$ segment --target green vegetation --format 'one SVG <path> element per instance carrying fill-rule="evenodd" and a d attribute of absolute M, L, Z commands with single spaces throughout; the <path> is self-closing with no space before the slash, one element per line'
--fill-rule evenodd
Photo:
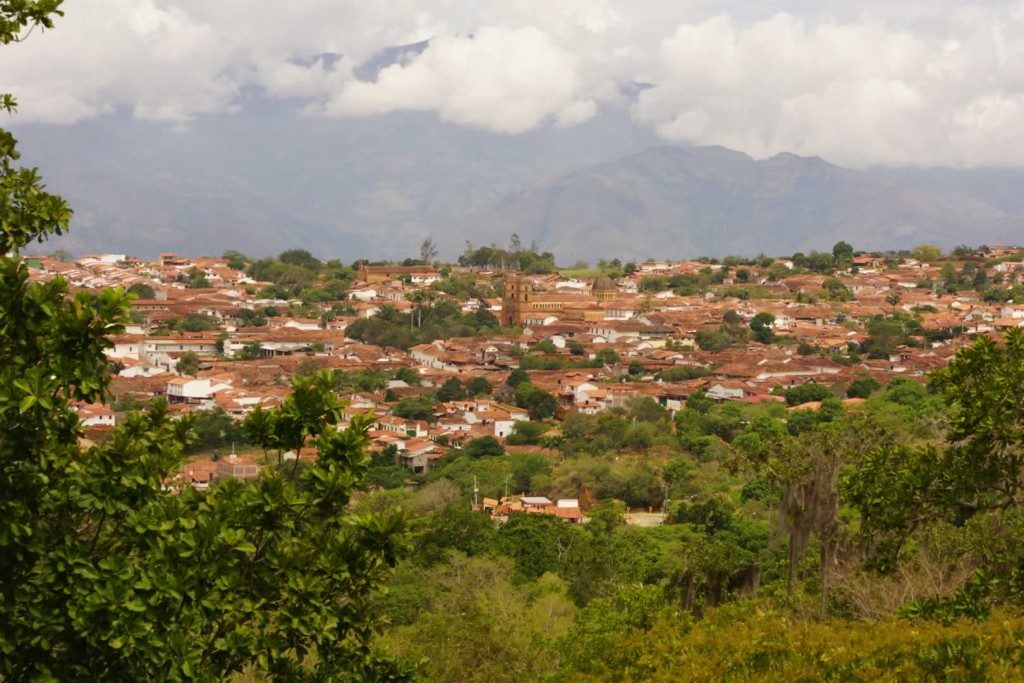
<path fill-rule="evenodd" d="M 498 321 L 490 312 L 483 308 L 473 313 L 463 314 L 457 304 L 447 298 L 434 302 L 420 301 L 412 314 L 402 314 L 392 306 L 384 305 L 376 315 L 370 318 L 353 322 L 346 330 L 346 336 L 380 346 L 407 349 L 413 346 L 443 338 L 499 333 L 500 327 Z"/>
<path fill-rule="evenodd" d="M 102 445 L 86 447 L 72 401 L 96 402 L 106 397 L 108 335 L 121 332 L 129 310 L 129 295 L 120 289 L 71 293 L 64 279 L 32 284 L 19 251 L 31 242 L 65 232 L 72 213 L 64 201 L 43 191 L 36 171 L 14 167 L 14 139 L 0 131 L 0 255 L 0 290 L 0 540 L 0 677 L 4 680 L 223 680 L 241 672 L 288 680 L 404 679 L 412 670 L 372 651 L 370 639 L 380 616 L 373 603 L 386 568 L 396 562 L 404 544 L 401 518 L 386 514 L 349 515 L 346 507 L 367 467 L 365 421 L 342 432 L 334 428 L 341 411 L 327 376 L 295 380 L 294 393 L 277 410 L 257 412 L 263 426 L 253 439 L 269 452 L 301 449 L 313 441 L 320 456 L 309 466 L 271 467 L 251 481 L 226 480 L 206 491 L 166 488 L 182 464 L 193 421 L 171 419 L 164 402 L 155 400 L 145 413 L 129 413 Z M 29 3 L 0 3 L 0 43 L 10 43 L 26 26 L 50 28 L 60 2 L 47 0 Z M 13 111 L 13 99 L 3 95 L 3 108 Z"/>

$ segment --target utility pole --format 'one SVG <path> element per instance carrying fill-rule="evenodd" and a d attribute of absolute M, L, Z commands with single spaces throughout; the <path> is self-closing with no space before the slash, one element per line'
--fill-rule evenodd
<path fill-rule="evenodd" d="M 473 478 L 474 480 L 474 486 L 473 490 L 474 498 L 474 510 L 479 506 L 478 497 L 478 493 L 479 491 L 477 483 L 477 478 L 475 474 Z"/>

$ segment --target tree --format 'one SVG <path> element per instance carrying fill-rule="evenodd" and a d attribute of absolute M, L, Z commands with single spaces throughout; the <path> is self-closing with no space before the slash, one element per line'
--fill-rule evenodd
<path fill-rule="evenodd" d="M 850 382 L 846 391 L 848 397 L 853 398 L 867 398 L 876 391 L 881 388 L 881 383 L 872 377 L 868 376 L 858 378 Z"/>
<path fill-rule="evenodd" d="M 461 381 L 457 378 L 453 377 L 444 382 L 437 392 L 437 400 L 441 402 L 447 402 L 466 399 L 466 392 Z"/>
<path fill-rule="evenodd" d="M 531 419 L 538 420 L 548 419 L 554 416 L 557 406 L 557 401 L 553 395 L 527 382 L 517 386 L 515 392 L 515 405 L 528 410 Z"/>
<path fill-rule="evenodd" d="M 130 286 L 127 290 L 128 293 L 134 295 L 137 299 L 151 300 L 156 298 L 155 290 L 150 285 L 143 283 L 137 283 Z"/>
<path fill-rule="evenodd" d="M 195 376 L 199 370 L 199 355 L 191 351 L 186 351 L 181 354 L 175 366 L 176 371 L 183 375 Z"/>
<path fill-rule="evenodd" d="M 71 213 L 64 201 L 43 191 L 36 171 L 13 168 L 14 140 L 0 132 L 0 255 L 0 289 L 0 583 L 0 678 L 7 680 L 225 680 L 247 669 L 261 678 L 336 680 L 402 678 L 411 673 L 374 654 L 370 641 L 377 619 L 373 601 L 387 567 L 394 564 L 404 544 L 400 519 L 385 515 L 348 515 L 347 506 L 365 469 L 368 421 L 357 419 L 346 432 L 334 428 L 342 411 L 325 381 L 302 380 L 272 417 L 267 439 L 277 447 L 302 448 L 307 438 L 315 442 L 319 458 L 299 472 L 273 468 L 251 481 L 228 480 L 203 492 L 187 485 L 168 489 L 180 467 L 191 420 L 172 420 L 163 402 L 157 400 L 145 414 L 131 413 L 101 446 L 82 447 L 82 430 L 71 401 L 98 402 L 106 397 L 108 335 L 121 332 L 129 309 L 129 296 L 119 289 L 71 293 L 65 280 L 30 284 L 28 268 L 18 254 L 28 243 L 65 232 Z M 11 43 L 25 26 L 51 27 L 60 0 L 0 4 L 0 43 Z M 11 111 L 14 101 L 5 96 L 2 106 Z"/>
<path fill-rule="evenodd" d="M 298 267 L 315 272 L 320 269 L 322 265 L 321 261 L 315 257 L 306 249 L 290 249 L 283 252 L 278 256 L 278 260 L 282 263 Z"/>
<path fill-rule="evenodd" d="M 918 261 L 930 263 L 939 260 L 942 254 L 941 248 L 935 245 L 927 244 L 916 245 L 911 252 L 911 257 Z"/>
<path fill-rule="evenodd" d="M 258 341 L 251 341 L 245 343 L 240 351 L 236 352 L 235 356 L 241 360 L 254 360 L 260 358 L 262 355 L 262 344 Z"/>
<path fill-rule="evenodd" d="M 512 370 L 506 380 L 506 384 L 511 387 L 515 388 L 524 383 L 529 382 L 529 376 L 524 370 L 517 368 Z"/>
<path fill-rule="evenodd" d="M 788 405 L 793 406 L 815 401 L 820 401 L 833 395 L 829 388 L 821 384 L 812 381 L 792 387 L 785 392 L 786 401 Z"/>
<path fill-rule="evenodd" d="M 493 389 L 492 383 L 483 377 L 477 376 L 469 379 L 465 384 L 466 394 L 470 397 L 474 397 L 490 395 Z"/>
<path fill-rule="evenodd" d="M 775 321 L 775 317 L 772 313 L 762 312 L 757 314 L 752 318 L 749 326 L 753 333 L 756 340 L 761 343 L 768 344 L 773 343 L 775 336 L 772 326 Z"/>
<path fill-rule="evenodd" d="M 886 301 L 893 309 L 894 312 L 896 308 L 902 300 L 902 294 L 898 292 L 892 292 L 886 296 Z"/>
<path fill-rule="evenodd" d="M 854 256 L 854 250 L 851 244 L 844 241 L 839 241 L 833 247 L 832 252 L 836 265 L 841 267 L 845 264 L 851 264 Z"/>
<path fill-rule="evenodd" d="M 493 436 L 488 435 L 471 440 L 464 446 L 463 451 L 469 457 L 476 458 L 490 456 L 499 456 L 504 454 L 504 448 L 500 442 Z"/>
<path fill-rule="evenodd" d="M 420 259 L 425 265 L 429 265 L 438 254 L 438 250 L 436 244 L 431 236 L 427 236 L 420 245 Z"/>

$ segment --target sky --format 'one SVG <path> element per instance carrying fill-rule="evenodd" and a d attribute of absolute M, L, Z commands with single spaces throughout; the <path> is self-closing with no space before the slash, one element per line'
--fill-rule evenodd
<path fill-rule="evenodd" d="M 296 118 L 370 118 L 403 111 L 425 112 L 451 124 L 514 136 L 542 128 L 569 129 L 610 110 L 620 110 L 670 144 L 719 144 L 762 158 L 781 152 L 820 156 L 845 166 L 1024 166 L 1024 0 L 961 2 L 946 0 L 760 0 L 756 2 L 637 0 L 287 0 L 70 0 L 56 28 L 0 50 L 0 92 L 14 92 L 20 103 L 19 122 L 72 127 L 93 119 L 125 114 L 187 134 L 196 120 L 208 115 L 243 115 L 256 99 L 287 103 Z M 382 51 L 425 41 L 415 49 Z"/>

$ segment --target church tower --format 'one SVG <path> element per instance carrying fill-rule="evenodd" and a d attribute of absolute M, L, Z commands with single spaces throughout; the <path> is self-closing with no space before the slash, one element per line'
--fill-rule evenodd
<path fill-rule="evenodd" d="M 617 290 L 614 283 L 608 275 L 604 273 L 600 273 L 596 278 L 591 288 L 591 292 L 599 304 L 613 299 L 617 294 Z"/>
<path fill-rule="evenodd" d="M 518 272 L 506 277 L 503 294 L 501 320 L 501 324 L 506 327 L 516 327 L 522 325 L 526 316 L 532 309 L 533 285 L 531 281 L 522 277 Z"/>

